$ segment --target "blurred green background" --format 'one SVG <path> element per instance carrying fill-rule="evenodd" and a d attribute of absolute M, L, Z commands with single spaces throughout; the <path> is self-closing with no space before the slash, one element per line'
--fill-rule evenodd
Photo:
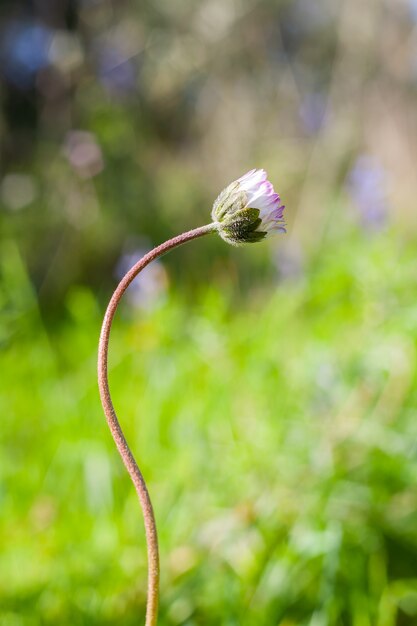
<path fill-rule="evenodd" d="M 96 382 L 96 349 L 103 311 L 118 279 L 142 253 L 169 237 L 208 222 L 212 201 L 225 185 L 253 167 L 265 167 L 287 207 L 288 233 L 259 245 L 235 249 L 213 236 L 186 245 L 147 269 L 126 295 L 110 339 L 110 381 L 116 410 L 148 482 L 158 522 L 162 560 L 161 626 L 417 626 L 417 392 L 416 369 L 417 313 L 417 4 L 415 0 L 284 0 L 2 1 L 0 5 L 0 317 L 0 504 L 0 623 L 5 626 L 141 624 L 145 610 L 146 560 L 143 525 L 135 493 L 116 452 L 102 414 Z"/>

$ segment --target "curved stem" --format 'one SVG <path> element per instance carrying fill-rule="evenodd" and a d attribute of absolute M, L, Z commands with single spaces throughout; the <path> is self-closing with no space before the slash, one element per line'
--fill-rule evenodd
<path fill-rule="evenodd" d="M 140 272 L 144 268 L 151 262 L 177 246 L 216 230 L 215 224 L 208 224 L 177 236 L 156 247 L 139 260 L 126 274 L 120 282 L 109 303 L 104 318 L 100 336 L 98 354 L 98 381 L 102 405 L 112 435 L 120 455 L 137 492 L 142 510 L 144 519 L 148 557 L 148 588 L 146 618 L 145 626 L 154 626 L 157 622 L 159 587 L 159 553 L 157 533 L 155 519 L 152 505 L 145 481 L 125 438 L 114 409 L 110 394 L 108 380 L 108 348 L 111 325 L 120 300 L 129 285 Z"/>

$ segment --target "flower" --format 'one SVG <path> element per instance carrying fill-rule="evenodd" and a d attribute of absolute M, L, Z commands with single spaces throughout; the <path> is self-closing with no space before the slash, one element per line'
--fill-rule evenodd
<path fill-rule="evenodd" d="M 348 175 L 347 182 L 348 191 L 358 210 L 361 222 L 364 228 L 369 231 L 374 232 L 382 230 L 388 221 L 389 213 L 389 205 L 387 200 L 385 184 L 386 172 L 380 163 L 371 156 L 365 154 L 358 157 Z"/>
<path fill-rule="evenodd" d="M 222 191 L 214 203 L 212 213 L 212 218 L 221 237 L 226 241 L 234 245 L 257 242 L 276 232 L 286 232 L 283 215 L 284 207 L 281 203 L 279 195 L 274 192 L 273 186 L 267 179 L 267 171 L 253 169 L 232 183 Z"/>

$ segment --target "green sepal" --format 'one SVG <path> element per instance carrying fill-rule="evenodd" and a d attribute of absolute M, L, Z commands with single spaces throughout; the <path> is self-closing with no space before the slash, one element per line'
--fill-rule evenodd
<path fill-rule="evenodd" d="M 266 236 L 265 232 L 255 230 L 261 225 L 262 221 L 259 216 L 260 212 L 258 209 L 247 207 L 236 211 L 232 215 L 228 215 L 224 221 L 219 223 L 219 233 L 225 241 L 235 245 L 246 243 L 254 243 L 262 240 Z"/>
<path fill-rule="evenodd" d="M 220 222 L 228 218 L 244 208 L 246 204 L 247 198 L 246 193 L 240 189 L 240 184 L 236 181 L 229 185 L 226 189 L 222 191 L 214 203 L 212 213 L 212 217 L 215 222 Z"/>

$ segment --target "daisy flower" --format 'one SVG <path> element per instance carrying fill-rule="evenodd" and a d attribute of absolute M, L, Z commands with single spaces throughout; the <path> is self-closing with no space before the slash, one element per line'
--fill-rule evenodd
<path fill-rule="evenodd" d="M 219 233 L 224 240 L 234 245 L 257 242 L 277 232 L 286 232 L 283 215 L 284 207 L 281 203 L 279 195 L 275 193 L 272 183 L 268 181 L 266 171 L 254 169 L 248 172 L 232 183 L 221 192 L 213 205 L 212 218 L 217 227 Z"/>

